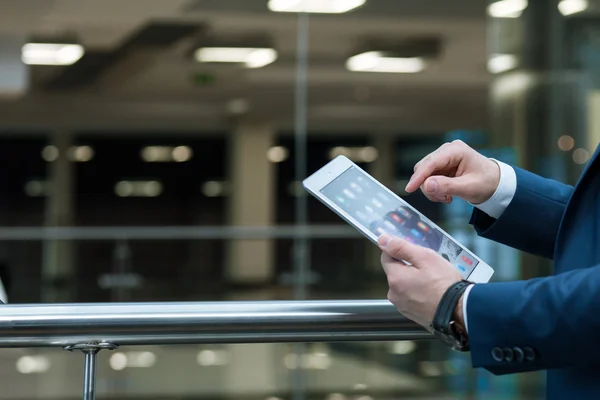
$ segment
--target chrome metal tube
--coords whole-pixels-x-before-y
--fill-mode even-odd
[[[353,301],[291,301],[164,303],[57,304],[37,305],[0,305],[0,348],[11,347],[61,347],[84,343],[108,343],[120,346],[131,345],[153,345],[215,343],[325,342],[346,341],[371,341],[429,339],[431,335],[400,315],[392,304],[384,300],[357,300]]]
[[[95,400],[96,388],[96,357],[98,350],[94,349],[90,350],[84,351],[85,356],[84,373],[84,381],[83,396],[83,400]]]

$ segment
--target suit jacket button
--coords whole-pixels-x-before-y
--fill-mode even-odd
[[[501,348],[497,347],[494,347],[491,352],[492,356],[495,361],[500,362],[504,361],[504,352]]]
[[[536,354],[534,350],[530,347],[523,347],[523,350],[525,358],[528,361],[534,361],[536,358]]]
[[[512,349],[507,347],[503,349],[504,356],[504,360],[508,362],[513,362],[514,358],[514,353]]]
[[[515,362],[520,363],[522,363],[524,360],[525,356],[523,350],[519,347],[515,347],[513,348],[514,358]]]

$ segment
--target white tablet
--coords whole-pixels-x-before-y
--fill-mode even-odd
[[[459,243],[448,234],[395,194],[372,177],[346,157],[338,156],[302,182],[305,189],[376,244],[379,236],[385,233],[399,237],[416,244],[433,249],[457,268],[463,278],[478,283],[485,283],[489,281],[494,272],[492,268]]]

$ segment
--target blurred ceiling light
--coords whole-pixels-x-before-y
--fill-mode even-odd
[[[565,151],[569,151],[574,147],[575,143],[574,138],[568,135],[562,135],[558,140],[557,144],[560,150]]]
[[[153,352],[147,351],[131,351],[126,353],[120,352],[112,354],[109,360],[109,364],[113,370],[122,370],[126,368],[148,368],[153,366],[156,362],[156,356]]]
[[[203,194],[207,197],[217,197],[226,195],[226,190],[227,186],[225,182],[213,181],[206,181],[202,186],[202,190]]]
[[[508,71],[517,67],[518,61],[517,57],[515,55],[507,54],[493,54],[488,61],[488,69],[490,73],[496,74]]]
[[[574,162],[578,164],[584,164],[589,160],[590,156],[589,152],[585,149],[581,148],[575,149],[572,155]]]
[[[509,74],[499,76],[496,83],[493,85],[492,90],[495,96],[499,98],[507,98],[513,96],[517,93],[521,92],[534,83],[534,80],[529,73],[519,72],[515,70],[515,71]]]
[[[69,149],[69,157],[71,161],[82,162],[88,162],[93,158],[94,154],[94,150],[89,146],[74,146]]]
[[[23,46],[22,51],[22,61],[28,65],[47,65],[58,66],[71,65],[78,61],[85,53],[83,46],[76,44],[41,43],[28,43]]]
[[[109,359],[109,364],[112,369],[118,371],[125,369],[127,366],[127,357],[124,353],[118,352],[113,354],[112,354],[110,358]]]
[[[118,183],[117,183],[115,187],[115,192],[118,196],[123,197],[127,197],[132,195],[133,193],[133,184],[127,181],[122,181]]]
[[[560,13],[566,16],[574,14],[585,11],[588,7],[588,0],[561,0],[558,5],[558,10],[559,8]]]
[[[127,366],[135,368],[148,368],[153,366],[156,362],[156,356],[153,352],[147,351],[132,351],[126,353],[127,357]]]
[[[389,73],[416,73],[421,72],[425,69],[426,63],[422,58],[416,57],[390,57],[381,52],[375,51],[370,51],[353,56],[348,59],[346,63],[347,69],[354,72],[366,72]]]
[[[367,146],[357,150],[358,159],[364,162],[371,163],[369,162],[374,162],[378,157],[378,152],[376,148],[371,146]]]
[[[316,13],[324,13],[335,14],[348,12],[365,4],[367,0],[269,0],[268,6],[271,11],[278,12],[293,12]]]
[[[300,365],[297,354],[291,353],[284,356],[284,364],[287,369],[293,370],[297,369]]]
[[[493,3],[488,6],[488,14],[493,17],[498,18],[519,18],[528,5],[528,0],[501,0]]]
[[[24,189],[27,196],[34,197],[42,197],[47,195],[47,182],[43,181],[34,180],[26,183]]]
[[[339,146],[332,148],[329,153],[330,160],[338,156],[342,155],[347,157],[351,157],[352,151],[347,147],[342,146]]]
[[[288,159],[289,155],[289,152],[287,148],[282,146],[274,146],[276,147],[271,147],[267,152],[267,158],[270,162],[275,163],[279,163],[284,161]]]
[[[172,159],[177,162],[185,162],[190,160],[192,156],[192,151],[190,147],[188,146],[178,146],[174,148],[173,149],[171,153]]]
[[[367,390],[369,386],[363,383],[358,383],[353,386],[353,390],[358,391]]]
[[[330,160],[334,158],[341,155],[346,157],[356,162],[360,162],[369,163],[374,162],[378,157],[378,150],[374,147],[370,146],[362,147],[352,147],[338,146],[331,149],[329,153]]]
[[[300,368],[310,370],[324,370],[330,368],[332,363],[330,356],[326,353],[321,352],[319,353],[312,353],[299,355],[294,353],[290,353],[285,355],[283,362],[286,368],[292,370]]]
[[[416,349],[416,344],[412,341],[399,341],[393,343],[391,353],[399,355],[404,355],[408,354],[412,352]]]
[[[162,191],[162,185],[160,182],[156,181],[148,181],[150,182],[145,182],[141,184],[142,189],[145,196],[150,197],[155,197],[159,195]]]
[[[79,162],[88,162],[93,158],[94,154],[94,150],[89,146],[74,146],[69,148],[67,154],[70,161]],[[60,153],[57,147],[52,145],[48,145],[42,149],[41,155],[44,160],[48,162],[52,162],[57,160],[60,154]]]
[[[224,350],[201,350],[197,355],[197,363],[202,366],[221,366],[229,364],[229,353]]]
[[[167,162],[172,160],[172,148],[165,146],[147,146],[142,149],[141,154],[142,159],[147,162]]]
[[[46,161],[49,162],[55,161],[59,156],[59,151],[57,147],[52,145],[44,147],[41,153],[42,158]]]
[[[320,352],[320,353],[309,354],[307,362],[308,362],[308,368],[320,370],[330,369],[332,362],[329,354]]]
[[[115,186],[115,193],[120,197],[157,197],[162,193],[163,189],[162,183],[155,181],[119,181]]]
[[[185,162],[190,160],[193,155],[192,149],[188,146],[178,146],[174,147],[168,146],[147,146],[141,149],[141,157],[144,161],[149,162]]]
[[[50,362],[48,358],[44,356],[40,355],[35,355],[31,356],[23,356],[18,359],[16,363],[16,367],[17,371],[23,374],[42,373],[47,371],[50,367]]]
[[[260,68],[272,63],[277,59],[277,53],[274,49],[268,48],[221,47],[207,47],[196,50],[195,55],[195,59],[199,62],[210,63],[208,62],[221,63],[242,63],[248,68]]]

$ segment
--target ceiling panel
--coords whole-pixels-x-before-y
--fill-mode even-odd
[[[187,126],[224,123],[227,119],[227,103],[236,98],[248,99],[255,111],[278,118],[285,124],[291,124],[296,74],[296,14],[268,12],[265,0],[54,0],[0,0],[0,11],[9,4],[16,8],[0,13],[0,29],[31,34],[74,32],[88,49],[88,55],[74,66],[65,68],[32,67],[34,88],[30,97],[3,109],[3,114],[12,125],[20,119],[56,124],[63,120],[68,124],[161,124]],[[362,9],[344,15],[311,15],[309,55],[309,99],[311,126],[338,127],[341,131],[354,124],[368,126],[375,120],[388,127],[415,126],[424,121],[423,128],[469,126],[484,123],[489,77],[485,69],[486,51],[486,26],[484,0],[370,0]],[[439,35],[444,42],[442,54],[426,72],[416,75],[353,73],[346,71],[344,61],[367,39],[399,40],[423,35]],[[251,70],[223,65],[199,65],[189,55],[197,33],[189,27],[203,27],[213,38],[262,34],[272,38],[280,56],[275,63],[264,68]],[[161,46],[148,46],[148,39],[163,42]],[[43,110],[36,109],[49,102],[54,103]],[[205,84],[196,84],[206,77]]]

